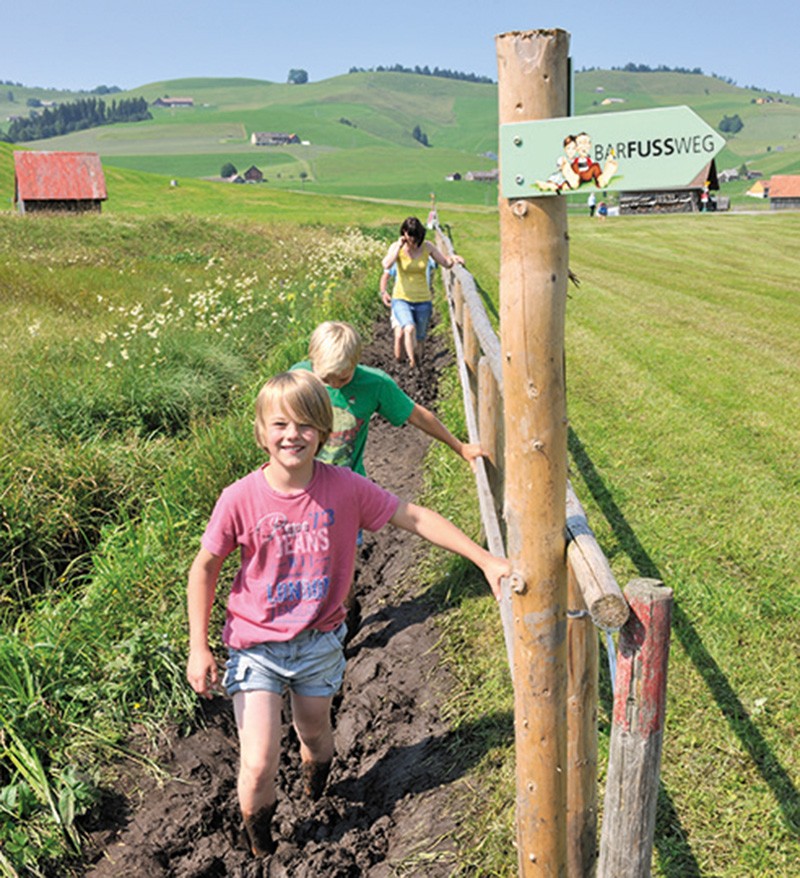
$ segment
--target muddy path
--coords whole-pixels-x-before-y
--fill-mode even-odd
[[[326,793],[314,804],[300,792],[298,741],[286,721],[276,817],[277,851],[268,862],[253,859],[242,845],[236,796],[237,740],[229,700],[220,697],[201,707],[204,725],[188,737],[167,736],[155,758],[167,773],[168,781],[125,771],[98,824],[92,827],[90,860],[84,873],[89,878],[202,878],[284,876],[293,878],[404,875],[445,876],[453,873],[460,798],[468,794],[458,782],[464,768],[453,755],[453,735],[437,707],[453,686],[437,655],[436,608],[430,598],[419,594],[414,578],[415,556],[425,548],[419,539],[389,526],[376,535],[366,535],[357,565],[354,614],[347,650],[348,664],[344,685],[334,709],[336,755]],[[367,456],[369,476],[409,500],[417,497],[428,439],[412,427],[394,428],[377,418],[372,425]],[[434,409],[438,377],[451,358],[442,339],[431,338],[422,367],[414,375],[394,364],[388,334],[381,329],[362,359],[391,373],[414,399]]]

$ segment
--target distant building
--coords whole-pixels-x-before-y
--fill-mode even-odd
[[[756,198],[763,198],[767,197],[769,190],[769,182],[762,180],[758,180],[744,193],[748,196]]]
[[[734,168],[729,168],[731,169],[726,169],[719,173],[718,178],[720,183],[725,183],[739,179],[739,173],[738,169]]]
[[[263,182],[264,177],[260,169],[253,165],[245,171],[243,175],[244,179],[248,182],[254,182],[258,183]]]
[[[800,175],[773,175],[769,181],[768,194],[771,210],[794,209],[800,209]]]
[[[14,203],[20,213],[39,211],[58,211],[71,212],[100,211],[103,201],[107,200],[107,191],[103,171],[99,156],[95,153],[79,152],[14,151],[15,189]]]
[[[153,101],[150,106],[171,108],[172,107],[191,107],[195,105],[192,97],[160,97]]]
[[[469,181],[486,182],[497,182],[499,175],[498,169],[493,169],[488,171],[469,171],[466,173],[464,178]]]
[[[300,144],[300,138],[295,134],[280,132],[253,132],[250,139],[253,146],[271,146],[293,144]]]
[[[687,186],[677,187],[667,190],[619,192],[619,214],[668,213],[699,212],[701,208],[701,194],[705,188],[710,192],[719,191],[719,181],[714,160],[711,160]],[[729,206],[729,199],[716,198],[709,201],[708,210],[726,210]]]

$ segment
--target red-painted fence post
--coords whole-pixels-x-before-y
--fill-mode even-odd
[[[618,649],[613,715],[597,878],[646,878],[650,877],[665,714],[667,671],[673,596],[673,592],[656,579],[638,579],[630,582],[624,592],[631,609],[630,617],[620,631]]]

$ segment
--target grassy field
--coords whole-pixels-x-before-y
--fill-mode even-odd
[[[110,199],[101,217],[0,217],[0,367],[6,377],[1,390],[0,664],[2,751],[0,762],[0,874],[58,872],[80,842],[80,814],[95,807],[105,761],[123,751],[131,724],[156,732],[164,723],[190,724],[193,706],[182,680],[184,573],[216,491],[255,459],[247,422],[253,391],[262,377],[300,357],[311,325],[330,313],[368,327],[374,314],[377,257],[403,217],[426,201],[390,204],[182,179],[174,190],[163,176],[109,167]],[[571,478],[620,582],[655,575],[675,590],[676,603],[654,873],[665,878],[694,876],[794,878],[800,858],[798,615],[800,600],[798,468],[800,461],[800,257],[792,244],[800,234],[800,214],[571,219],[571,266],[583,282],[567,302],[567,340]],[[441,594],[443,644],[461,685],[446,710],[478,767],[464,782],[477,791],[460,840],[465,875],[515,875],[513,708],[497,611],[469,569]],[[490,302],[497,303],[500,250],[494,210],[450,205],[439,212]],[[431,452],[426,500],[476,533],[478,524],[471,487],[453,456]],[[456,430],[462,419],[451,375],[442,417]],[[607,751],[609,692],[605,674],[599,723],[601,756]],[[8,205],[11,150],[0,144],[0,196]],[[431,559],[426,582],[439,589],[441,561]]]
[[[119,167],[183,179],[218,176],[222,166],[230,161],[242,172],[253,163],[263,171],[270,188],[301,189],[315,193],[423,201],[434,191],[442,203],[494,206],[495,189],[479,182],[447,182],[448,174],[487,170],[497,165],[497,86],[399,73],[354,73],[300,86],[239,79],[188,79],[146,84],[120,96],[143,96],[149,101],[164,95],[193,97],[194,106],[182,109],[152,108],[152,121],[101,127],[25,145],[29,148],[98,151],[106,168]],[[800,169],[800,99],[738,87],[711,76],[671,73],[633,73],[597,70],[575,74],[575,113],[582,114],[687,104],[715,129],[725,116],[739,115],[745,126],[716,158],[718,170],[747,166],[767,177],[777,173],[797,173]],[[30,97],[67,102],[72,95],[33,89],[0,90],[0,120],[27,112],[25,103]],[[249,136],[256,131],[293,131],[309,145],[253,148]],[[762,203],[743,196],[751,181],[725,183],[721,193],[752,209]],[[417,125],[431,145],[424,147],[411,136]],[[604,107],[606,97],[621,101]],[[776,98],[773,103],[756,103],[766,97]]]

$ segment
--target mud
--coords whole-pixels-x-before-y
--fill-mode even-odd
[[[425,546],[415,537],[389,526],[376,535],[367,534],[358,559],[345,683],[334,707],[336,753],[327,787],[316,803],[303,793],[297,740],[286,717],[278,800],[273,827],[276,852],[264,861],[253,858],[244,844],[236,796],[237,742],[230,702],[222,696],[200,707],[199,729],[187,737],[167,735],[155,759],[165,772],[161,780],[123,765],[118,788],[107,796],[103,813],[89,830],[88,878],[220,878],[224,876],[288,878],[405,875],[444,876],[453,874],[460,798],[466,794],[457,782],[463,769],[453,754],[453,735],[438,708],[452,684],[437,655],[436,606],[419,590],[414,577],[415,559]],[[428,438],[412,427],[395,428],[375,418],[369,442],[366,466],[371,477],[406,499],[416,498]],[[415,400],[434,409],[438,376],[449,361],[447,346],[435,334],[416,373],[394,365],[389,336],[381,326],[362,361],[388,370]]]

